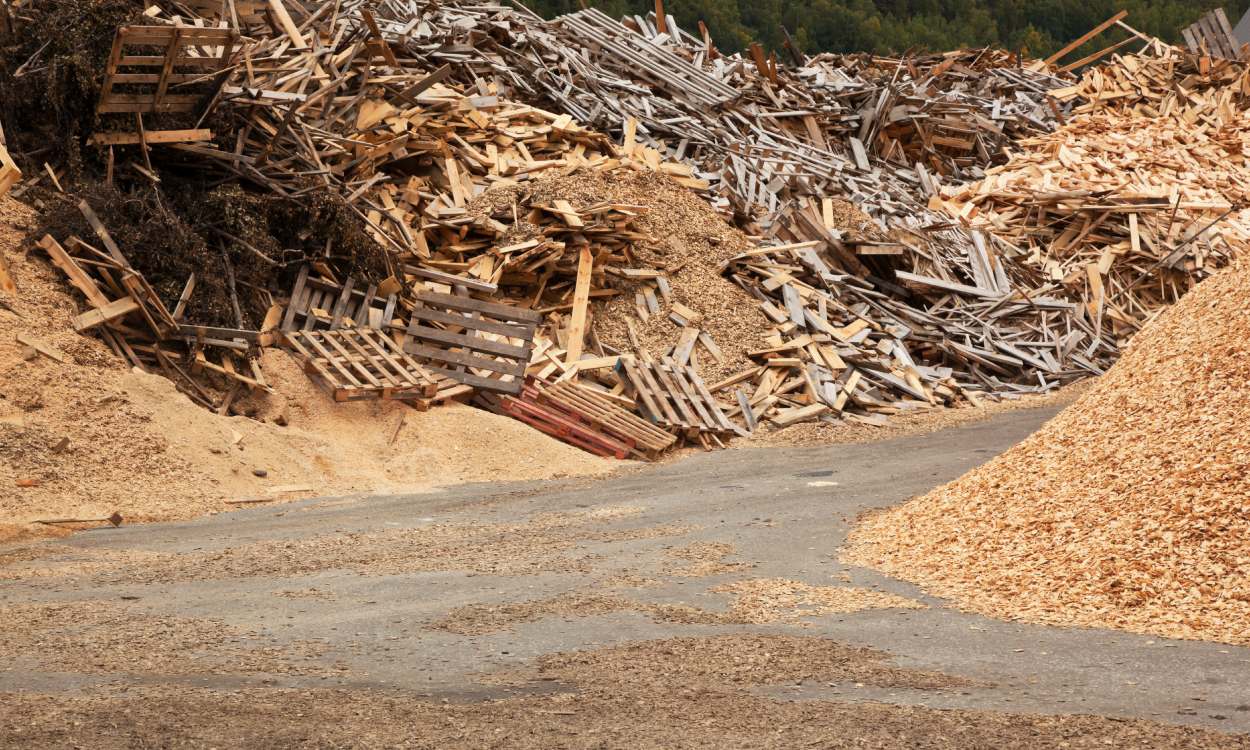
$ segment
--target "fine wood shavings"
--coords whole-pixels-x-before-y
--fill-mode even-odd
[[[843,613],[869,609],[928,609],[927,605],[895,595],[861,588],[834,586],[813,586],[797,581],[785,579],[749,579],[712,588],[712,593],[729,593],[738,595],[729,603],[730,609],[747,623],[759,624],[817,616],[834,613]]]
[[[1250,439],[1244,427],[1250,406],[1250,267],[1241,262],[1208,278],[1136,337],[1122,359],[1078,401],[1027,440],[963,477],[901,507],[867,518],[853,534],[843,561],[873,567],[928,587],[933,594],[955,599],[963,609],[993,617],[1055,625],[1095,626],[1180,638],[1250,644],[1250,480],[1246,479]]]

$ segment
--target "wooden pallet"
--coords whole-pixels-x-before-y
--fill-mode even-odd
[[[391,293],[384,299],[377,297],[377,287],[371,284],[365,292],[355,288],[355,278],[348,277],[342,286],[317,278],[309,278],[309,266],[304,266],[300,271],[280,327],[281,332],[287,333],[297,330],[307,331],[317,329],[339,330],[342,326],[386,330],[384,324],[389,323],[395,311],[397,296]]]
[[[515,396],[505,396],[497,401],[493,397],[487,401],[493,410],[524,422],[562,441],[601,456],[625,459],[634,456],[650,460],[660,454],[659,446],[670,447],[677,439],[632,415],[619,410],[626,418],[607,412],[588,398],[577,393],[578,388],[569,384],[554,386],[548,381],[531,377],[525,380],[521,392]],[[645,443],[638,443],[637,435],[644,435]]]
[[[234,30],[185,27],[130,26],[118,28],[96,110],[101,113],[118,112],[150,113],[194,111],[206,97],[200,94],[169,94],[171,85],[195,82],[222,71],[230,61],[238,35]],[[161,48],[161,54],[123,54],[124,48],[136,46]],[[124,68],[134,72],[118,72]]]
[[[556,411],[587,424],[592,431],[604,434],[628,446],[633,454],[651,461],[677,443],[676,437],[651,423],[620,407],[595,395],[591,389],[565,381],[543,386],[537,393],[536,402]],[[546,383],[532,379],[527,385]]]
[[[426,362],[428,370],[479,390],[514,395],[521,392],[524,371],[530,357],[530,346],[538,323],[542,317],[540,313],[463,296],[443,294],[424,290],[417,293],[417,301],[411,313],[411,322],[405,333],[404,351]]]
[[[384,333],[367,329],[339,329],[334,331],[302,330],[283,333],[282,344],[293,348],[306,358],[305,371],[312,380],[336,401],[351,401],[373,399],[384,400],[435,397],[439,390],[439,383],[424,368],[410,357]]]
[[[741,430],[726,418],[697,372],[692,367],[656,362],[638,362],[621,359],[617,366],[617,372],[629,393],[635,400],[641,414],[652,422],[677,431],[688,438],[696,438],[702,433],[708,433],[718,438],[727,438]]]
[[[1207,14],[1197,22],[1182,31],[1182,35],[1190,49],[1196,53],[1205,52],[1205,54],[1213,57],[1234,60],[1242,59],[1242,46],[1228,20],[1223,8],[1217,8]]]

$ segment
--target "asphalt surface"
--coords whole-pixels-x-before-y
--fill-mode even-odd
[[[117,568],[64,577],[28,577],[0,582],[0,605],[112,599],[147,614],[222,619],[244,634],[242,645],[283,647],[299,640],[319,640],[325,651],[309,665],[340,669],[342,674],[168,675],[42,671],[37,659],[20,659],[0,670],[0,691],[74,695],[105,682],[170,683],[227,690],[258,686],[385,690],[453,703],[572,689],[542,680],[492,685],[491,675],[525,673],[535,656],[641,640],[747,631],[818,636],[889,652],[896,666],[966,676],[987,686],[935,691],[884,689],[850,684],[773,686],[756,690],[777,699],[863,701],[1014,712],[1098,714],[1202,725],[1224,732],[1250,732],[1250,649],[1213,643],[1176,641],[1104,630],[1036,626],[962,614],[909,583],[838,563],[835,552],[858,513],[907,501],[993,457],[1031,433],[1058,410],[1019,410],[984,423],[876,443],[797,449],[744,449],[708,453],[667,465],[632,468],[606,481],[463,485],[422,494],[311,499],[295,504],[257,507],[181,523],[138,525],[84,533],[54,543],[55,554],[28,565],[46,569],[120,552],[150,552],[191,558],[265,543],[387,533],[447,524],[524,525],[554,513],[579,513],[626,505],[646,508],[593,526],[604,538],[584,538],[573,546],[520,556],[556,559],[524,575],[505,565],[497,572],[473,557],[441,563],[441,569],[396,573],[329,565],[281,578],[259,571],[146,583],[125,572],[143,563],[119,562]],[[765,625],[705,625],[658,621],[645,611],[622,610],[587,616],[552,615],[475,636],[430,628],[460,606],[541,602],[563,594],[610,591],[647,604],[681,604],[723,612],[731,596],[709,591],[744,574],[698,577],[675,575],[666,550],[701,542],[729,542],[735,552],[722,561],[755,563],[748,576],[793,580],[816,586],[853,586],[891,593],[929,605],[927,609],[905,608],[833,614]],[[603,580],[622,573],[656,579],[655,587],[606,589]],[[328,595],[291,598],[272,594],[309,588]]]

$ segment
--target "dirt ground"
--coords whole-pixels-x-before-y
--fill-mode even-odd
[[[837,563],[834,554],[858,509],[916,494],[1009,447],[1041,423],[1040,413],[1019,410],[951,431],[868,445],[710,453],[601,481],[578,481],[539,490],[464,485],[424,495],[309,501],[174,524],[135,526],[1,548],[0,574],[0,749],[127,749],[633,748],[1250,748],[1242,727],[1250,705],[1238,665],[1250,652],[1197,643],[1147,645],[1118,633],[1034,628],[956,612],[916,588]]]

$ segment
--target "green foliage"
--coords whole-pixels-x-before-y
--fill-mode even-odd
[[[699,20],[704,22],[721,52],[742,51],[754,41],[784,57],[782,25],[805,53],[898,53],[916,46],[930,52],[995,44],[1012,51],[1024,48],[1031,57],[1048,57],[1122,10],[1129,11],[1125,22],[1139,31],[1173,44],[1184,44],[1180,31],[1214,8],[1222,6],[1215,0],[667,0],[662,7],[685,30],[697,36]],[[1066,55],[1061,62],[1072,63],[1130,37],[1128,32],[1114,26]],[[653,0],[584,0],[614,18],[646,14],[654,9]],[[580,0],[523,0],[524,4],[547,18],[581,9]],[[1232,26],[1250,6],[1250,0],[1234,0],[1223,6]],[[1141,45],[1131,42],[1121,49],[1135,51]]]

